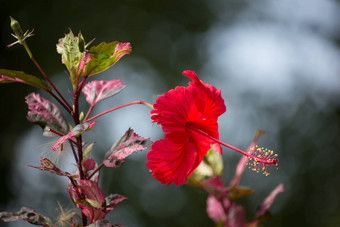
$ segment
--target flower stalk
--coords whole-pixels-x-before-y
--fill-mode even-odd
[[[85,122],[90,122],[97,118],[102,116],[113,111],[126,107],[131,105],[140,104],[145,105],[153,109],[153,105],[144,101],[135,101],[130,103],[129,103],[113,108],[103,112],[89,119],[85,118],[84,121]]]
[[[217,139],[207,133],[197,129],[187,124],[187,128],[194,131],[219,144],[236,151],[248,157],[248,159],[254,162],[250,165],[253,165],[253,170],[256,171],[260,170],[257,167],[262,164],[262,170],[265,175],[268,175],[267,168],[268,165],[277,165],[278,161],[277,156],[276,154],[273,154],[273,152],[266,149],[255,147],[256,149],[253,148],[249,153],[242,150]]]

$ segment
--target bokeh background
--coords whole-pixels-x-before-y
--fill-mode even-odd
[[[99,75],[95,79],[121,79],[128,87],[117,96],[98,105],[96,113],[129,101],[142,100],[153,103],[158,95],[176,86],[186,86],[188,81],[180,72],[188,69],[196,71],[201,79],[221,89],[228,111],[219,119],[221,140],[246,150],[258,128],[267,131],[260,144],[279,153],[279,170],[272,169],[269,177],[246,170],[241,184],[253,188],[257,193],[239,201],[246,208],[248,221],[254,216],[256,208],[278,183],[284,183],[285,192],[279,195],[272,207],[272,219],[264,226],[340,226],[340,0],[264,0],[256,1],[234,0],[192,0],[182,1],[158,0],[45,1],[1,1],[0,14],[0,68],[21,70],[34,75],[41,76],[21,46],[5,47],[15,40],[10,35],[9,16],[17,18],[24,29],[35,29],[35,36],[27,40],[35,57],[52,80],[65,92],[70,88],[65,71],[55,47],[56,43],[70,28],[77,34],[80,30],[87,41],[96,38],[95,45],[116,40],[131,43],[133,54],[124,57],[116,66]],[[19,84],[0,85],[0,210],[17,210],[22,206],[28,206],[49,217],[57,216],[57,200],[64,208],[73,207],[66,192],[67,180],[26,166],[39,164],[40,156],[54,157],[49,150],[51,139],[42,137],[40,128],[26,121],[27,107],[23,98],[35,89]],[[101,176],[101,183],[105,194],[119,193],[128,197],[108,218],[112,222],[130,226],[213,226],[213,222],[205,215],[206,195],[200,191],[186,186],[179,187],[162,185],[151,177],[146,166],[146,152],[140,152],[129,157],[120,169],[105,169]],[[148,107],[133,106],[115,112],[101,118],[95,128],[88,133],[88,141],[95,141],[94,158],[99,162],[110,147],[130,126],[142,136],[157,140],[163,136],[159,127],[151,124]],[[223,155],[225,168],[223,179],[229,183],[240,155],[236,152],[225,149]],[[72,160],[66,155],[58,159],[62,169],[72,165]],[[9,224],[0,223],[0,226],[31,226],[23,222]],[[42,97],[49,98],[45,93],[41,93]],[[88,108],[84,101],[83,108]]]

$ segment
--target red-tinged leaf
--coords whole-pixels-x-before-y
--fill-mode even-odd
[[[112,167],[116,168],[120,166],[125,160],[125,158],[132,154],[132,153],[150,148],[152,142],[148,139],[146,139],[142,137],[137,134],[131,129],[129,128],[124,135],[124,136],[119,139],[111,148],[107,153],[104,162],[103,160],[104,165],[108,167]]]
[[[277,195],[280,193],[284,192],[284,186],[282,183],[278,185],[270,194],[263,202],[260,207],[259,207],[257,211],[256,216],[257,219],[261,218],[265,216],[269,213],[269,210]]]
[[[226,219],[226,215],[224,211],[223,205],[221,201],[222,200],[217,199],[217,197],[213,195],[209,195],[207,201],[207,206],[206,211],[209,217],[216,223],[223,221]]]
[[[97,182],[98,182],[99,178],[99,171],[96,171],[92,176],[92,170],[94,170],[98,166],[94,160],[92,159],[88,159],[84,161],[83,160],[84,173],[84,177],[85,175],[87,179],[90,180]],[[87,178],[90,176],[91,176],[91,178]]]
[[[105,196],[101,190],[98,186],[98,182],[97,182],[90,180],[79,180],[79,186],[83,193],[86,197],[86,201],[90,203],[91,205],[92,206],[96,208],[100,208],[105,200]]]
[[[85,85],[82,91],[86,97],[87,102],[92,106],[96,105],[98,102],[104,99],[108,98],[117,94],[126,87],[125,86],[120,80],[102,81],[104,80],[100,81],[93,81]]]
[[[45,99],[39,96],[41,95],[38,94],[32,93],[27,96],[26,97],[26,102],[28,105],[29,111],[27,116],[28,120],[34,123],[39,124],[42,128],[48,127],[62,134],[66,133],[68,129],[68,126],[62,114],[56,105]]]
[[[105,198],[106,204],[105,206],[108,208],[114,209],[118,204],[127,199],[126,197],[118,194],[111,194]]]
[[[91,223],[95,222],[99,220],[104,219],[107,214],[114,209],[121,202],[127,198],[117,194],[111,194],[105,198],[104,194],[98,186],[98,182],[90,180],[79,180],[79,187],[82,193],[86,197],[82,200],[76,202],[77,206],[81,209],[83,214],[89,218]]]
[[[0,83],[11,83],[15,82],[22,83],[47,91],[50,91],[53,90],[40,79],[39,78],[29,74],[27,74],[21,71],[9,70],[4,69],[0,69]]]
[[[219,198],[214,195],[209,195],[208,199],[207,200],[207,207],[206,211],[208,215],[217,225],[218,226],[222,226],[235,227],[246,226],[246,222],[244,209],[239,205],[230,201],[227,197],[223,198]]]
[[[54,151],[55,151],[63,144],[68,140],[74,138],[78,136],[86,131],[90,130],[96,123],[97,122],[86,122],[77,125],[66,135],[59,138],[57,142],[51,149]]]
[[[91,57],[90,53],[86,52],[83,56],[83,57],[80,62],[78,66],[78,75],[84,75],[86,68],[86,67],[88,63],[91,59]]]
[[[70,177],[74,176],[67,172],[65,172],[59,169],[53,162],[46,158],[41,158],[41,167],[40,167],[29,165],[27,166],[34,168],[44,171],[45,171],[56,174],[60,176],[65,176]]]
[[[210,194],[221,195],[225,195],[227,191],[227,189],[220,175],[216,177],[210,178],[201,182],[201,185],[206,192]]]
[[[85,55],[82,65],[85,70],[80,69],[85,72],[80,76],[91,76],[99,73],[106,70],[112,66],[117,62],[125,55],[131,53],[131,47],[129,43],[121,43],[116,41],[109,43],[103,42],[96,46],[91,47],[88,53],[90,54],[90,60],[88,60],[88,56]]]
[[[232,203],[228,213],[227,219],[224,226],[233,227],[247,226],[245,212],[242,206],[235,204],[237,203]]]
[[[94,223],[91,224],[86,227],[123,227],[122,225],[118,224],[113,224],[106,220],[102,219],[103,220],[99,220]]]
[[[87,160],[83,162],[83,167],[85,168],[85,172],[86,172],[90,171],[94,169],[96,165],[95,161],[92,159],[87,159]]]
[[[22,207],[19,211],[15,212],[0,212],[0,220],[4,221],[5,222],[9,222],[21,220],[27,221],[29,223],[34,225],[38,225],[47,227],[51,227],[54,225],[53,224],[50,219],[34,211],[33,209],[25,207]]]

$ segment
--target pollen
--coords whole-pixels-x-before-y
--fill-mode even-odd
[[[256,172],[258,172],[262,171],[262,173],[266,176],[270,175],[269,174],[268,169],[268,165],[272,165],[276,166],[276,169],[278,167],[278,163],[277,154],[275,154],[273,150],[269,150],[266,148],[256,146],[256,147],[253,148],[249,150],[249,154],[254,157],[253,158],[249,157],[249,161],[247,164],[249,168]]]

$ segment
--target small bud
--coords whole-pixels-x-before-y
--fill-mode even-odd
[[[33,36],[33,29],[31,32],[28,30],[24,33],[18,21],[11,17],[10,18],[11,22],[10,25],[14,33],[15,34],[11,34],[13,37],[17,39],[18,40],[6,46],[10,47],[18,43],[25,46],[26,49],[30,57],[32,57],[32,55],[27,46],[25,42],[25,39],[29,37]]]
[[[18,39],[18,40],[22,40],[24,38],[24,34],[18,21],[11,17],[10,16],[11,21],[10,25],[14,33]]]
[[[84,112],[81,112],[79,118],[79,119],[81,122],[84,116]]]

